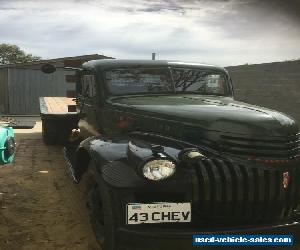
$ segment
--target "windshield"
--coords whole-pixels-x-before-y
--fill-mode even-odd
[[[145,94],[147,93],[151,94],[166,93],[194,93],[216,95],[227,95],[227,79],[225,73],[204,69],[180,68],[125,68],[123,69],[116,69],[105,72],[105,79],[109,93],[115,95]]]

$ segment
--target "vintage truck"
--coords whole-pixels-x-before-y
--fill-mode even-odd
[[[166,61],[124,60],[95,60],[83,64],[82,69],[78,70],[76,108],[72,99],[53,99],[41,98],[41,116],[43,124],[43,137],[46,144],[64,144],[69,165],[75,182],[79,183],[85,173],[93,177],[94,184],[89,194],[92,223],[99,241],[106,249],[195,249],[192,245],[192,235],[197,233],[264,234],[268,233],[293,234],[296,241],[299,234],[300,184],[300,146],[298,126],[292,118],[276,111],[235,101],[232,82],[228,73],[224,68],[202,64]]]

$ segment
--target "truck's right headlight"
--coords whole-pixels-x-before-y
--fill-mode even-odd
[[[176,164],[173,162],[169,160],[165,159],[154,159],[147,162],[146,163],[143,167],[143,175],[148,179],[154,181],[159,181],[170,177],[175,173],[176,169]]]

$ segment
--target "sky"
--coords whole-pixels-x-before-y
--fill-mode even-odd
[[[15,44],[25,51],[46,59],[97,53],[121,59],[151,59],[151,52],[157,53],[157,59],[166,60],[175,60],[213,64],[224,66],[291,60],[300,58],[300,0],[215,0],[163,0],[159,1],[137,0],[47,0],[0,0],[0,43],[6,43]]]

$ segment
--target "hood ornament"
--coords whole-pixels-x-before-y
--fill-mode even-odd
[[[289,172],[284,172],[282,176],[283,176],[282,182],[284,190],[285,189],[287,189],[289,184],[290,179]]]

